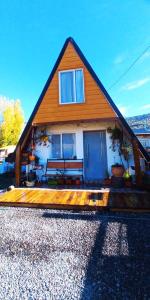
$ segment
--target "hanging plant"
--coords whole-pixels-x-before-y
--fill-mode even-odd
[[[112,128],[110,127],[107,128],[107,133],[112,133]]]
[[[130,142],[125,140],[124,139],[120,150],[120,151],[124,158],[127,163],[128,171],[129,173],[129,162],[130,156],[132,152],[132,146]]]
[[[37,143],[37,144],[41,146],[41,145],[49,147],[50,142],[51,144],[51,139],[50,135],[47,134],[46,129],[47,128],[43,128],[34,138]]]
[[[117,150],[121,151],[120,150],[123,142],[123,130],[122,130],[119,128],[115,126],[115,127],[111,129],[111,135],[110,137],[112,141],[112,143],[111,147],[114,152]]]

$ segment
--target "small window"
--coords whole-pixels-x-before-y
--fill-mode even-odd
[[[81,69],[77,69],[75,70],[63,71],[59,72],[59,92],[60,102],[61,104],[76,103],[80,103],[84,102],[84,89],[83,70]]]
[[[75,134],[73,133],[67,133],[63,134],[56,134],[52,135],[52,139],[51,154],[51,158],[54,159],[72,159],[76,156],[75,143]]]

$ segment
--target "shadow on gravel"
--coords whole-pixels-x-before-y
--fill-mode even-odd
[[[100,221],[101,223],[97,231],[94,245],[91,249],[91,254],[87,266],[83,289],[81,292],[80,300],[98,300],[102,299],[115,300],[146,299],[144,300],[150,299],[149,285],[150,275],[149,267],[150,263],[150,245],[149,240],[150,226],[147,218],[140,218],[139,215],[129,216],[124,217],[120,214],[118,219],[115,215],[110,214],[106,215],[100,213],[90,214],[84,214],[80,213],[76,214],[73,212],[62,212],[58,213],[49,212],[45,212],[42,217],[47,218],[66,219],[94,221]]]
[[[85,277],[84,288],[80,300],[88,300],[113,299],[115,300],[120,299],[124,300],[129,299],[150,299],[150,291],[149,287],[150,273],[149,267],[150,263],[150,243],[148,246],[149,240],[149,229],[146,222],[142,227],[139,221],[133,220],[129,222],[127,219],[111,220],[103,221],[97,233],[94,246],[91,252],[91,254],[87,268],[86,279]]]
[[[59,212],[61,213],[57,212],[59,213],[45,212],[42,216],[42,217],[47,218],[51,218],[71,220],[71,219],[73,220],[77,220],[94,221],[99,220],[99,215],[95,213],[95,214],[90,215],[86,214],[85,215],[78,211],[74,211],[71,213],[72,212],[68,213],[70,212],[65,213]]]

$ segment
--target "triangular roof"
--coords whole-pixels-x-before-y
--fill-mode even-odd
[[[66,49],[69,43],[71,43],[75,49],[80,58],[83,62],[89,72],[99,87],[101,91],[102,91],[108,102],[113,109],[117,115],[122,124],[126,129],[130,136],[137,141],[138,145],[140,151],[147,161],[150,161],[150,158],[148,154],[142,145],[139,141],[130,127],[122,115],[120,111],[113,101],[108,93],[104,87],[94,71],[82,52],[76,43],[73,38],[69,37],[70,38],[67,38],[55,64],[47,81],[39,98],[31,115],[17,145],[21,145],[25,138],[32,125],[33,120],[37,112],[45,94],[50,84],[59,65]]]

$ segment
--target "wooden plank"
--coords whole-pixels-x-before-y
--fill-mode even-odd
[[[50,107],[47,107],[47,104],[43,105],[42,106],[40,112],[39,110],[39,115],[43,115],[45,113],[49,113],[56,112],[56,108],[57,110],[57,114],[61,114],[59,113],[62,112],[62,109],[61,104],[53,104],[52,106],[50,102]],[[86,108],[82,113],[82,114],[86,114],[90,112],[88,111],[95,111],[95,109],[101,109],[101,113],[108,112],[112,111],[111,110],[111,108],[105,108],[104,104],[102,103],[97,103],[93,105],[90,102],[89,104]],[[83,103],[81,104],[72,104],[72,109],[74,113],[78,113],[79,111],[81,114],[81,107],[82,105],[84,109],[84,105]],[[63,114],[64,113],[70,112],[70,107],[67,106],[69,105],[65,105],[63,108]]]
[[[58,168],[64,168],[64,162],[61,162],[57,161],[59,162],[48,161],[47,163],[47,167],[48,169],[55,168],[53,169]]]
[[[91,105],[91,107],[87,110],[85,110],[81,112],[81,108],[80,110],[79,108],[73,111],[73,107],[72,110],[71,117],[72,115],[72,117],[77,115],[80,114],[80,117],[84,116],[85,118],[85,115],[89,114],[93,116],[99,116],[99,117],[103,115],[109,117],[110,114],[111,116],[111,109],[105,109],[105,106],[104,108],[98,107],[101,108],[100,116],[98,115],[96,111],[98,108]],[[55,117],[63,119],[67,115],[70,110],[62,112],[64,113],[62,114],[61,108],[59,108],[57,107],[57,113],[55,113]],[[46,112],[45,110],[39,113],[39,118],[43,118]],[[56,109],[56,108],[48,111],[50,112],[48,113],[54,113]],[[45,120],[49,121],[48,115],[46,118],[45,116]],[[69,120],[69,117],[68,118]]]
[[[16,154],[15,169],[15,184],[17,188],[20,184],[21,167],[21,147],[19,143],[16,149]]]
[[[140,187],[142,184],[142,176],[141,171],[140,160],[140,156],[138,147],[138,143],[137,143],[136,139],[132,139],[133,152],[134,158],[135,169],[136,181],[137,186]]]
[[[90,122],[89,123],[97,122],[101,123],[106,122],[111,122],[118,121],[118,118],[114,117],[116,118],[100,118],[90,119],[86,120],[88,119],[71,120],[71,123],[70,120],[66,121],[68,120],[63,121],[59,121],[59,125],[62,124],[60,125],[64,124],[68,124],[72,123],[71,124],[79,122],[84,123]],[[42,122],[34,123],[34,126],[43,126],[54,125],[58,125],[58,121],[56,122],[57,121],[53,121],[49,122]]]
[[[65,168],[70,169],[82,169],[83,167],[83,162],[77,162],[79,161],[75,162],[65,162]]]
[[[59,190],[29,189],[23,188],[25,189],[17,189],[7,192],[0,196],[0,205],[9,206],[32,207],[40,208],[71,209],[97,210],[105,209],[109,209],[113,211],[143,211],[147,212],[150,211],[149,198],[149,194],[147,193],[142,196],[139,194],[137,197],[138,200],[136,206],[132,203],[131,199],[128,199],[128,193],[123,193],[124,197],[122,203],[120,203],[119,198],[119,194],[115,195],[117,193],[112,193],[112,196],[117,197],[110,207],[108,202],[109,200],[109,192],[101,193],[96,191],[92,191],[63,190]]]

